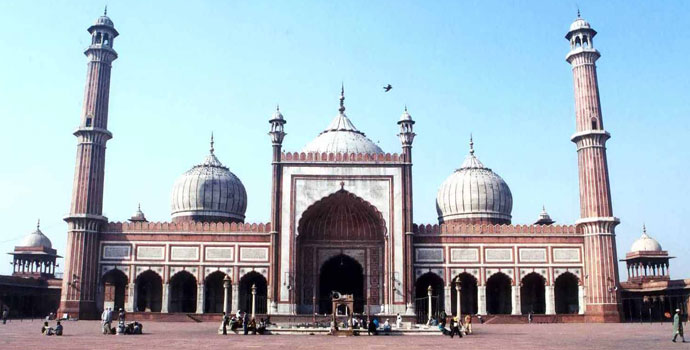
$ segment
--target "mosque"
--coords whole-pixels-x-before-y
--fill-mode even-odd
[[[328,126],[300,151],[282,149],[287,120],[278,108],[268,121],[272,160],[271,206],[268,223],[245,223],[248,196],[242,181],[217,157],[212,138],[208,156],[177,178],[172,189],[170,222],[149,222],[140,208],[127,222],[113,222],[102,215],[106,143],[112,136],[107,127],[111,64],[118,57],[113,44],[119,34],[110,18],[103,14],[88,30],[93,40],[85,52],[88,60],[85,94],[79,126],[74,133],[78,146],[70,213],[65,219],[69,230],[58,313],[81,318],[95,318],[104,307],[123,308],[129,312],[201,314],[250,309],[253,302],[258,314],[301,315],[331,313],[330,294],[334,291],[353,295],[355,313],[394,315],[398,313],[422,321],[440,312],[491,315],[546,315],[552,320],[567,322],[617,322],[627,315],[647,310],[642,298],[649,283],[656,283],[662,297],[668,288],[668,255],[645,234],[626,257],[632,279],[620,285],[614,230],[620,220],[613,216],[605,145],[610,136],[603,125],[595,61],[601,56],[592,41],[597,32],[579,14],[565,36],[569,44],[566,59],[573,71],[576,127],[572,137],[578,157],[580,196],[580,218],[572,224],[556,225],[544,209],[534,223],[512,224],[513,197],[506,181],[480,161],[471,139],[465,161],[439,185],[436,204],[439,222],[418,224],[413,221],[413,146],[415,121],[406,108],[398,120],[391,120],[391,134],[397,132],[402,148],[393,154],[383,150],[356,127],[346,113],[345,95],[342,89],[336,115]],[[690,279],[675,284],[679,297],[660,299],[660,308],[687,306]]]

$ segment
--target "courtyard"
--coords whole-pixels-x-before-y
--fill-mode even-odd
[[[217,324],[208,322],[144,322],[144,335],[132,336],[107,336],[99,334],[100,326],[98,321],[65,322],[65,335],[61,337],[40,335],[41,321],[12,321],[0,326],[0,349],[93,349],[101,347],[109,349],[153,349],[161,345],[171,349],[217,349],[221,348],[244,349],[266,348],[283,350],[302,349],[423,349],[427,350],[431,348],[496,349],[506,348],[515,349],[676,349],[689,348],[690,344],[672,343],[670,339],[672,333],[670,324],[534,324],[476,325],[474,334],[461,339],[426,335],[335,337],[323,335],[268,335],[264,336],[216,335]]]

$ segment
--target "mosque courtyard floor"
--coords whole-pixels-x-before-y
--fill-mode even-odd
[[[671,343],[671,324],[561,324],[475,325],[475,334],[460,339],[441,336],[420,335],[335,337],[323,335],[284,335],[250,336],[234,335],[224,336],[216,334],[217,325],[212,323],[174,322],[144,322],[144,335],[106,336],[99,333],[100,324],[96,321],[72,321],[64,322],[65,335],[61,337],[40,335],[41,321],[12,321],[0,326],[0,349],[143,349],[147,350],[172,349],[271,349],[279,350],[308,349],[322,350],[327,349],[393,349],[397,350],[416,349],[517,349],[673,349],[690,348],[690,343]]]

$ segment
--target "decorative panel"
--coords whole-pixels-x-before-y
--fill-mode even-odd
[[[443,248],[415,248],[415,261],[420,262],[443,262]]]
[[[268,247],[240,247],[240,261],[268,261]]]
[[[212,261],[234,261],[234,247],[222,247],[206,246],[205,249],[205,260]]]
[[[553,258],[554,262],[580,262],[580,250],[577,248],[553,248]]]
[[[102,258],[103,259],[129,260],[131,256],[131,245],[103,245]]]
[[[136,258],[139,260],[164,260],[164,246],[137,246],[136,253]]]
[[[170,260],[199,260],[199,247],[179,246],[171,246],[171,255]]]
[[[479,253],[478,248],[451,248],[451,262],[479,262]]]
[[[512,248],[490,248],[485,250],[485,257],[487,262],[510,262],[513,260],[512,255]]]
[[[519,248],[519,252],[520,262],[547,262],[546,248]]]

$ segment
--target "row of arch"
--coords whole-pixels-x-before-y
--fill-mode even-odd
[[[512,278],[499,271],[488,278],[485,285],[486,309],[486,314],[514,314],[519,312],[513,312],[513,297]],[[519,314],[545,314],[547,310],[546,281],[544,277],[537,273],[533,272],[524,276],[521,280],[519,290],[520,297]],[[580,295],[579,294],[579,278],[570,272],[565,272],[556,278],[554,282],[554,312],[558,314],[574,314],[579,312]],[[476,277],[468,273],[460,273],[451,284],[451,310],[444,310],[456,314],[457,310],[457,294],[454,288],[456,282],[460,283],[461,287],[460,298],[462,314],[479,314],[479,304],[478,285]],[[424,274],[417,279],[415,291],[417,300],[427,297],[427,287],[432,286],[432,295],[440,300],[446,300],[444,282],[436,273],[429,272]],[[444,309],[443,303],[438,303],[439,311]]]
[[[203,280],[204,292],[204,310],[198,310],[199,285],[196,276],[184,270],[177,273],[170,278],[168,286],[168,312],[197,313],[219,313],[223,311],[225,293],[224,288],[224,280],[227,275],[221,271],[217,271],[210,274]],[[120,270],[114,269],[107,272],[102,278],[102,286],[104,290],[104,299],[113,303],[115,309],[125,308],[126,297],[135,297],[132,305],[133,311],[144,312],[163,312],[163,281],[160,275],[152,270],[148,270],[138,275],[134,282],[134,295],[127,296],[128,277]],[[239,299],[238,308],[244,311],[251,309],[251,287],[256,286],[256,297],[265,300],[267,293],[267,282],[264,276],[257,272],[253,271],[244,275],[239,281],[237,289]]]

